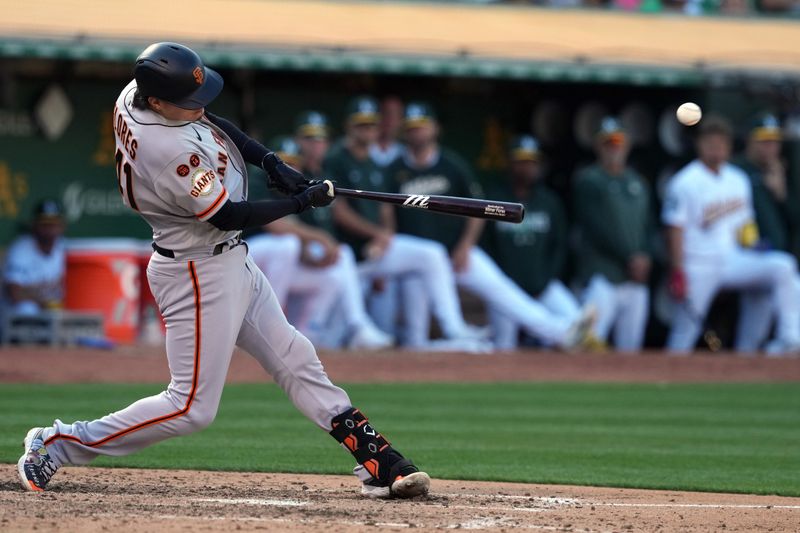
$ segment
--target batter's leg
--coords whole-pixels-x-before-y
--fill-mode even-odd
[[[320,427],[327,431],[331,430],[331,419],[351,406],[350,399],[344,391],[330,382],[311,342],[287,321],[266,278],[257,271],[251,277],[249,290],[253,296],[235,343],[255,357],[276,382],[287,394],[296,407],[307,417]]]
[[[614,329],[615,348],[622,352],[637,352],[642,348],[645,331],[649,314],[649,291],[647,286],[637,283],[628,282],[618,285],[617,290],[617,295],[619,306],[619,314]]]
[[[331,383],[311,343],[287,322],[266,279],[256,271],[251,279],[251,290],[254,295],[240,332],[237,344],[254,356],[287,394],[295,406],[316,425],[328,432],[349,451],[353,454],[359,464],[354,471],[363,483],[362,493],[374,497],[411,497],[427,492],[430,482],[428,475],[422,472],[395,450],[389,444],[368,422],[365,416],[351,405],[348,395],[340,388]]]
[[[93,421],[67,424],[57,420],[53,426],[44,430],[44,441],[51,456],[59,464],[86,464],[99,455],[121,456],[129,454],[168,438],[193,432],[205,427],[212,422],[216,414],[235,340],[249,303],[250,294],[244,267],[246,246],[239,246],[226,253],[199,261],[177,262],[154,254],[148,269],[148,279],[167,326],[167,354],[172,379],[166,391],[158,395],[140,400],[122,410]]]

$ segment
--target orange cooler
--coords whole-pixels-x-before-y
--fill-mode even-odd
[[[70,310],[100,312],[104,318],[104,326],[106,337],[120,343],[134,343],[138,337],[140,318],[140,251],[142,247],[140,241],[129,239],[70,239],[67,244],[66,289],[65,307]]]

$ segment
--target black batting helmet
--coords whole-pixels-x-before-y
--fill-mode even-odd
[[[168,42],[151,44],[137,58],[134,69],[134,75],[139,93],[146,97],[153,96],[164,100],[184,109],[198,109],[206,106],[221,92],[223,85],[222,77],[215,71],[205,66],[198,54],[184,45]]]

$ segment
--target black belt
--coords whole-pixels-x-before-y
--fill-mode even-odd
[[[240,238],[233,242],[228,241],[221,243],[217,244],[214,248],[212,254],[214,256],[218,255],[229,249],[234,247],[241,243],[241,239]],[[175,252],[172,250],[164,248],[159,246],[153,241],[152,247],[155,252],[163,256],[170,258],[175,258]]]

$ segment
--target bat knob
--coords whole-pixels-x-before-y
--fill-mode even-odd
[[[331,180],[326,179],[322,182],[328,186],[328,193],[327,191],[328,196],[333,197],[335,196],[335,188]]]

